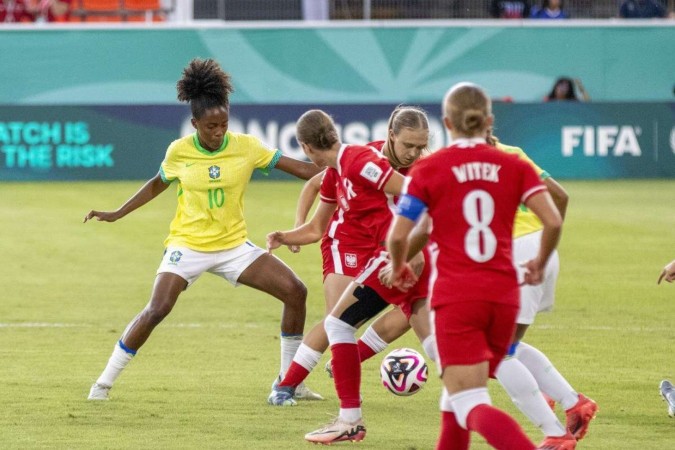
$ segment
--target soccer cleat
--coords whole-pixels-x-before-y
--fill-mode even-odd
[[[109,392],[112,386],[107,386],[102,384],[94,383],[91,388],[89,393],[88,400],[109,400]]]
[[[675,388],[669,380],[663,380],[660,384],[660,393],[663,399],[668,405],[668,415],[671,417],[675,417]]]
[[[303,383],[302,383],[295,388],[295,392],[293,398],[297,400],[310,401],[322,401],[326,399],[323,396],[317,393],[312,391]]]
[[[574,450],[577,444],[577,440],[569,431],[566,435],[562,436],[552,436],[546,437],[542,443],[536,449],[543,450]]]
[[[334,378],[332,368],[332,364],[331,366],[332,361],[330,358],[325,365],[324,368],[324,369],[327,373],[329,378]]]
[[[347,441],[357,442],[363,440],[366,434],[366,428],[361,419],[351,423],[344,421],[338,417],[333,422],[315,431],[306,434],[305,439],[310,442],[319,444],[328,445],[336,442]]]
[[[578,394],[578,401],[574,406],[566,411],[566,425],[567,429],[577,440],[581,440],[586,435],[591,420],[595,418],[598,408],[597,403],[581,394]]]
[[[268,404],[275,406],[296,406],[297,402],[294,400],[295,390],[292,386],[278,386],[278,381],[280,380],[275,380],[272,386],[272,390],[268,398]]]

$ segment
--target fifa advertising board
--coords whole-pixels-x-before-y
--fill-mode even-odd
[[[0,106],[0,181],[148,179],[156,174],[167,147],[173,140],[193,132],[189,108],[182,105],[145,105],[93,106]],[[495,102],[495,134],[503,143],[521,147],[543,168],[559,179],[665,178],[675,176],[675,103],[580,103],[576,102],[521,104]],[[295,120],[308,109],[323,109],[333,116],[344,142],[358,144],[385,138],[388,118],[396,104],[358,105],[307,104],[303,105],[250,105],[236,104],[231,106],[230,131],[255,135],[271,148],[279,148],[287,157],[306,159],[295,138]],[[448,136],[443,127],[439,103],[416,105],[427,111],[430,121],[430,151],[448,145]],[[253,175],[257,179],[277,179],[289,177],[279,171],[273,171],[271,176]]]

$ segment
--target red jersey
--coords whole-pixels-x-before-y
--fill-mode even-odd
[[[369,146],[343,145],[338,152],[336,169],[328,168],[322,180],[320,192],[321,200],[325,202],[337,202],[337,208],[328,226],[324,239],[328,238],[338,240],[341,244],[356,247],[376,248],[384,242],[393,214],[393,202],[382,189],[393,174],[393,169],[386,158],[381,152],[381,142],[379,148]]]
[[[432,221],[431,239],[434,243],[432,252],[431,299],[432,307],[448,303],[471,300],[480,300],[501,303],[517,302],[518,296],[512,293],[518,289],[516,273],[512,260],[512,231],[516,209],[532,195],[546,189],[534,169],[527,163],[516,156],[502,152],[486,144],[483,139],[458,140],[452,145],[418,161],[411,170],[407,182],[407,193],[425,203]]]

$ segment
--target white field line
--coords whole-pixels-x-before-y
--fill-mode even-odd
[[[612,332],[648,333],[659,332],[668,332],[672,330],[672,327],[662,326],[664,327],[622,327],[591,325],[587,326],[541,325],[533,325],[532,328],[546,330],[572,330],[589,331]],[[173,324],[160,325],[165,328],[208,329],[260,328],[260,325],[253,323],[242,324],[238,323],[211,323],[207,324],[199,323],[177,323]],[[0,323],[0,328],[87,328],[98,327],[98,325],[69,323],[33,322],[18,322],[14,323]]]
[[[88,324],[62,323],[36,322],[19,322],[15,323],[0,323],[0,329],[3,328],[88,328],[97,327],[96,325]],[[258,328],[261,327],[257,324],[250,323],[246,324],[232,323],[217,323],[211,324],[189,323],[179,323],[175,324],[160,325],[165,328],[219,328],[223,329],[246,328]]]

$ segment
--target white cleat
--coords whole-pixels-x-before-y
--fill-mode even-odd
[[[293,397],[295,400],[308,401],[322,401],[326,399],[323,396],[317,393],[312,391],[303,383],[302,383],[296,387],[295,392]]]
[[[329,359],[325,365],[324,368],[325,372],[326,371],[329,378],[334,378],[332,368],[331,362],[332,364],[332,359]]]
[[[91,388],[89,393],[88,400],[109,400],[109,392],[112,386],[101,385],[103,384],[94,383]]]
[[[660,392],[663,399],[668,405],[668,415],[671,417],[675,417],[675,387],[667,380],[663,380],[660,385]]]
[[[318,444],[329,445],[336,442],[347,441],[357,442],[363,440],[366,434],[366,429],[364,424],[360,418],[357,422],[350,423],[342,420],[338,417],[331,423],[315,431],[306,434],[304,439],[310,442]]]

